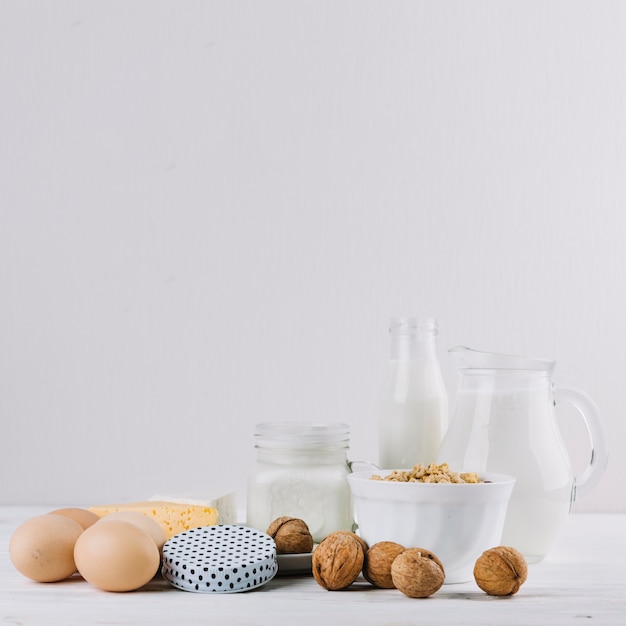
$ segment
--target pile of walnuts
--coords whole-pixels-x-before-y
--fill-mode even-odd
[[[407,548],[395,542],[383,541],[369,547],[361,537],[349,531],[336,531],[326,536],[312,553],[312,573],[318,584],[328,590],[340,590],[348,587],[357,580],[360,574],[371,584],[380,588],[391,589],[395,588],[411,598],[425,598],[437,592],[443,584],[445,576],[444,566],[436,555],[423,548]],[[476,560],[473,572],[477,585],[489,595],[504,596],[515,594],[527,578],[527,564],[522,554],[512,547],[500,546],[487,550]],[[309,553],[313,547],[313,539],[306,523],[298,518],[285,516],[275,519],[266,531],[275,541],[278,554]]]
[[[362,574],[367,581],[378,588],[396,588],[411,598],[425,598],[437,592],[443,584],[445,576],[444,568],[438,557],[430,551],[420,548],[407,548],[395,542],[385,541],[377,543],[370,547],[358,535],[345,531],[330,533],[318,546],[312,554],[312,572],[317,583],[328,590],[338,590],[347,588]],[[513,548],[501,546],[485,551],[477,560],[474,569],[474,577],[479,587],[489,595],[505,596],[515,594],[527,578],[527,566],[523,555]]]

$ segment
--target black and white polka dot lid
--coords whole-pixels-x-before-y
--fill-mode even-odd
[[[178,589],[195,592],[210,593],[231,593],[249,590],[262,586],[276,575],[278,570],[275,541],[268,535],[255,529],[240,525],[218,525],[192,529],[173,536],[163,546],[162,566],[161,570],[163,577]]]

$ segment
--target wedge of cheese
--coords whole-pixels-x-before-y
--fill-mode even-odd
[[[176,494],[160,494],[154,495],[149,498],[150,501],[162,501],[180,504],[197,505],[207,507],[217,508],[218,512],[218,524],[236,524],[238,521],[238,515],[236,497],[235,492],[228,492],[215,497],[212,497],[206,494],[194,493]]]
[[[100,517],[119,511],[136,511],[153,518],[158,522],[165,534],[166,540],[179,533],[194,528],[218,524],[218,508],[191,504],[185,504],[163,501],[147,501],[143,502],[124,503],[90,507],[87,509]]]

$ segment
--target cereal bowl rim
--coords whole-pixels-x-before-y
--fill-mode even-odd
[[[409,482],[374,480],[370,479],[372,475],[379,475],[383,477],[396,470],[394,469],[374,471],[369,470],[354,472],[347,476],[351,487],[358,485],[362,487],[366,485],[374,491],[378,493],[394,491],[414,492],[424,490],[446,489],[455,491],[477,489],[482,491],[504,486],[514,486],[516,478],[511,475],[494,472],[477,472],[480,479],[484,481],[479,483],[443,483]],[[398,471],[411,471],[409,470],[397,470]]]

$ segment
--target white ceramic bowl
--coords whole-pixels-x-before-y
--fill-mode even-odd
[[[407,548],[420,547],[431,551],[442,561],[445,571],[445,584],[472,581],[474,563],[484,550],[500,545],[505,516],[515,480],[512,476],[485,472],[479,476],[486,482],[476,484],[406,483],[387,481],[371,480],[372,470],[353,473],[348,476],[353,498],[355,518],[360,536],[371,546],[381,541],[393,541]],[[376,472],[383,477],[391,470]]]

